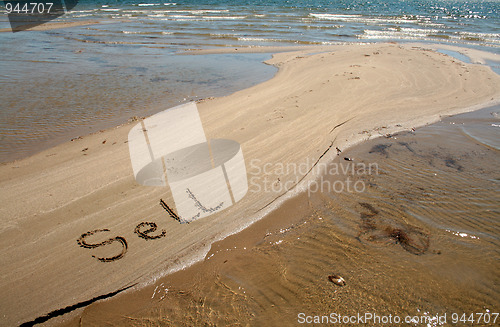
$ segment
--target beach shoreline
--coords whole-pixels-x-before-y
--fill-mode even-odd
[[[279,208],[242,231],[213,244],[204,259],[183,270],[158,279],[148,286],[87,307],[73,318],[68,317],[61,326],[96,325],[105,323],[122,324],[195,325],[204,324],[276,326],[300,324],[300,315],[327,316],[330,322],[342,316],[370,313],[383,316],[422,318],[432,323],[452,312],[472,310],[490,312],[498,304],[494,286],[491,295],[486,290],[494,284],[495,264],[491,254],[498,226],[494,224],[485,229],[468,227],[471,217],[480,226],[483,219],[494,219],[496,197],[485,183],[495,172],[499,143],[492,147],[476,138],[469,142],[459,130],[465,126],[467,130],[479,122],[484,123],[477,131],[491,128],[490,123],[499,119],[499,105],[476,111],[443,118],[439,122],[409,131],[374,138],[346,150],[330,163],[330,167],[343,166],[343,156],[351,157],[359,168],[374,160],[380,171],[362,176],[350,172],[321,177],[339,182],[345,177],[368,183],[369,193],[380,187],[394,190],[387,198],[411,199],[417,194],[422,197],[406,210],[398,209],[402,204],[395,201],[380,201],[377,195],[357,194],[353,191],[309,190],[285,201]],[[384,242],[371,240],[375,233],[358,221],[356,205],[361,207],[361,223],[367,207],[378,215],[380,210],[391,210],[392,216],[385,213],[371,223],[397,226],[409,234],[407,241],[390,241],[390,234]],[[480,191],[466,190],[481,203],[478,208],[474,202],[461,206],[453,201],[454,196],[465,197],[453,189],[465,174],[470,179],[482,178]],[[399,174],[390,182],[379,174],[397,175],[394,171],[387,172],[388,165],[405,164],[423,172],[405,173],[411,181],[400,180],[405,169],[396,168]],[[431,193],[434,187],[450,195],[443,203],[424,205],[430,194],[419,190],[428,189]],[[475,276],[462,276],[473,265],[481,265],[474,270],[486,281],[477,281]],[[407,212],[420,210],[432,223],[426,224]],[[348,286],[336,285],[327,276],[338,273]],[[447,188],[446,183],[437,183],[434,171],[453,186]],[[442,222],[448,215],[454,218],[443,227]],[[447,212],[439,212],[448,199]],[[456,300],[466,294],[470,297],[468,301]],[[460,266],[450,270],[445,267],[457,265],[460,256]],[[345,212],[345,208],[354,210],[354,215]],[[391,283],[380,280],[380,274]],[[468,214],[457,214],[468,209]],[[352,234],[359,228],[361,234]]]
[[[251,192],[238,204],[217,215],[190,225],[192,236],[187,236],[185,226],[174,225],[158,207],[157,202],[160,198],[172,203],[162,190],[137,187],[131,173],[126,136],[133,123],[83,137],[18,161],[0,165],[0,185],[11,192],[2,192],[2,201],[10,204],[2,209],[2,216],[9,218],[2,227],[3,258],[13,256],[23,260],[3,264],[2,272],[8,282],[21,286],[19,290],[3,285],[15,300],[3,303],[4,307],[27,305],[38,300],[37,305],[4,319],[2,323],[22,323],[62,307],[138,282],[143,286],[157,277],[182,269],[204,258],[214,243],[240,231],[262,218],[287,199],[298,194],[317,175],[297,176],[268,176],[276,182],[291,185],[300,178],[301,184],[294,187],[295,193],[284,190],[269,193]],[[415,46],[391,44],[373,44],[314,48],[277,54],[267,62],[281,69],[271,80],[228,96],[199,102],[199,112],[209,138],[228,138],[237,140],[242,146],[249,175],[259,178],[254,169],[266,163],[281,163],[308,164],[320,159],[326,163],[337,155],[331,146],[344,149],[376,136],[390,134],[435,122],[441,117],[478,109],[498,102],[500,98],[500,78],[484,66],[462,64],[447,56]],[[88,249],[79,248],[75,243],[79,235],[92,229],[111,229],[114,235],[125,235],[129,241],[127,253],[123,260],[111,263],[97,262]],[[143,219],[156,221],[169,231],[169,235],[185,235],[174,241],[143,244],[130,231]],[[54,292],[53,288],[62,282],[73,280],[76,274],[79,282],[67,289]],[[45,285],[28,299],[19,295],[41,282]],[[33,253],[33,246],[39,247],[49,260],[43,260]],[[12,273],[20,270],[39,275],[36,279]],[[27,262],[34,260],[45,262],[43,269]],[[28,199],[33,204],[26,208],[18,199]],[[39,300],[50,288],[52,293],[44,302]],[[154,266],[147,271],[140,273],[140,266]],[[103,277],[113,276],[102,285]]]
[[[42,25],[37,24],[31,27],[26,27],[22,30],[31,31],[47,31],[57,29],[77,27],[108,23],[109,22],[105,22],[98,20],[84,20],[82,21],[65,21],[49,22],[41,24]],[[12,28],[4,28],[0,29],[0,33],[12,32]],[[29,24],[26,25],[29,26]]]

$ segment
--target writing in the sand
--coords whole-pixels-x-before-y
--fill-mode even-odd
[[[93,255],[91,256],[102,262],[110,262],[118,260],[124,257],[128,248],[128,244],[125,238],[121,236],[112,237],[100,242],[89,242],[87,239],[91,237],[98,238],[97,234],[112,232],[108,229],[96,229],[82,234],[77,240],[78,245],[83,248],[90,249],[95,249],[108,246],[113,250],[115,247],[119,253],[113,256],[99,256]],[[134,232],[137,236],[147,241],[159,239],[166,236],[166,230],[157,231],[159,227],[153,222],[141,222],[135,227]],[[190,220],[185,220],[181,218],[160,198],[160,205],[169,215],[172,219],[182,224],[189,224]],[[120,250],[118,251],[118,246],[120,246]]]
[[[123,258],[126,253],[128,248],[128,244],[125,238],[121,236],[117,236],[112,238],[107,239],[103,241],[95,243],[91,243],[87,242],[87,238],[92,236],[96,234],[110,232],[110,229],[96,229],[82,234],[78,239],[77,242],[81,247],[89,249],[94,249],[105,246],[117,243],[121,245],[121,251],[116,255],[108,257],[100,257],[93,255],[91,256],[102,262],[111,262]],[[157,231],[158,228],[155,222],[141,222],[135,227],[134,232],[141,238],[148,240],[153,240],[161,238],[166,235],[166,231],[162,230],[158,234]]]

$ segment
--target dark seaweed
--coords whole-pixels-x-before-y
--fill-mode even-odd
[[[459,164],[458,164],[456,160],[451,157],[446,157],[444,160],[445,163],[447,167],[453,168],[457,170],[458,171],[462,171],[463,169],[463,167]]]
[[[357,238],[360,240],[362,236],[366,240],[373,242],[380,241],[389,241],[402,246],[404,250],[415,255],[420,255],[425,253],[429,249],[430,243],[429,235],[417,227],[395,221],[388,219],[383,220],[379,217],[380,211],[376,209],[373,205],[363,202],[359,202],[360,206],[364,208],[368,212],[361,212],[360,215],[361,220],[360,231]]]
[[[369,152],[370,153],[378,153],[387,157],[387,158],[389,157],[389,153],[386,151],[390,146],[391,148],[392,144],[376,144],[378,145],[374,145]]]

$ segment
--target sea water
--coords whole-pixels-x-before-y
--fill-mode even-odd
[[[186,0],[177,2],[145,1],[80,0],[75,8],[54,22],[97,21],[101,23],[88,26],[49,30],[0,33],[0,155],[0,162],[20,158],[80,135],[117,125],[132,117],[149,115],[180,103],[205,97],[226,95],[271,78],[277,69],[261,64],[270,54],[183,56],[186,50],[220,47],[275,46],[309,44],[333,44],[350,42],[403,41],[443,42],[500,52],[500,1],[326,1],[289,0],[285,1],[204,1]],[[5,7],[0,4],[0,28],[9,28]]]

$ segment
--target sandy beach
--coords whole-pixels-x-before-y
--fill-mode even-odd
[[[133,178],[126,136],[137,121],[108,130],[78,138],[27,158],[0,165],[1,267],[1,325],[18,325],[67,307],[132,286],[128,291],[141,288],[164,275],[180,270],[205,257],[213,243],[244,229],[305,188],[307,182],[316,179],[316,174],[298,175],[292,172],[281,174],[264,174],[264,165],[288,164],[312,166],[315,162],[328,162],[337,156],[336,147],[343,150],[368,139],[413,128],[434,122],[445,116],[473,110],[498,102],[500,98],[500,77],[484,65],[466,64],[421,45],[380,44],[301,48],[276,54],[267,63],[280,68],[275,77],[268,81],[225,97],[199,101],[198,106],[207,139],[226,138],[241,143],[249,178],[262,188],[250,188],[248,194],[238,203],[222,212],[183,226],[171,219],[159,203],[161,198],[168,203],[174,203],[168,188],[139,186]],[[82,248],[77,242],[81,235],[95,230],[107,230],[95,243],[118,237],[127,243],[118,242],[94,249]],[[134,230],[141,222],[152,222],[167,233],[165,237],[147,241],[138,237]],[[95,257],[112,257],[122,253],[122,258],[109,262],[101,262]],[[481,52],[475,52],[476,62],[481,62]],[[63,316],[48,321],[54,323],[63,321]],[[267,180],[276,187],[264,189]],[[294,220],[293,215],[279,219]]]
[[[403,323],[419,326],[447,325],[464,322],[463,313],[472,312],[474,321],[485,325],[493,325],[499,301],[497,249],[499,245],[498,200],[496,178],[498,165],[500,105],[444,118],[436,123],[419,128],[369,140],[348,149],[328,164],[328,172],[315,181],[324,186],[346,184],[349,179],[356,185],[363,185],[363,191],[343,190],[337,187],[318,189],[312,183],[307,192],[288,200],[270,214],[243,231],[213,244],[205,259],[186,269],[164,277],[136,292],[130,292],[91,305],[65,326],[123,325],[140,326],[191,326],[195,325],[288,326],[317,322],[324,324],[346,324],[384,326]],[[357,167],[337,174],[335,167]],[[378,167],[370,173],[362,170],[366,165]],[[346,156],[354,161],[345,161]]]
[[[36,31],[45,31],[57,29],[74,27],[92,25],[103,23],[101,21],[89,20],[84,20],[86,21],[58,22],[53,22],[45,23],[42,25],[37,25],[32,27],[24,28],[23,26],[23,30]],[[3,33],[12,32],[12,28],[3,28],[5,29],[0,29],[0,33]]]

